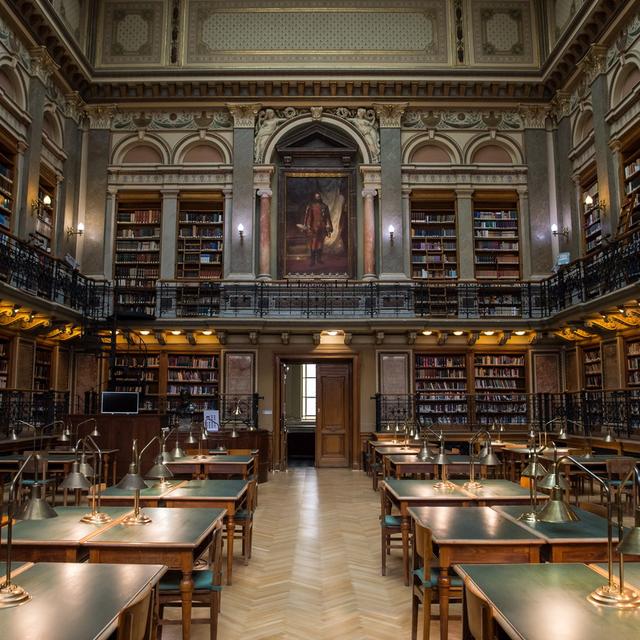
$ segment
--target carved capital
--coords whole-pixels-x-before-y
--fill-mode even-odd
[[[550,103],[551,113],[557,123],[563,118],[569,115],[570,111],[570,93],[563,91],[557,91]]]
[[[271,190],[271,180],[275,170],[274,165],[258,165],[254,167],[254,188],[258,190],[262,189],[267,190]]]
[[[407,101],[403,103],[373,103],[372,105],[376,113],[379,120],[379,124],[381,128],[400,128],[401,124],[402,118],[409,104]]]
[[[233,124],[234,128],[247,128],[254,129],[256,116],[262,107],[261,103],[227,103],[226,106],[230,113],[233,119]]]
[[[257,195],[262,199],[269,199],[272,197],[273,193],[271,189],[269,188],[262,188],[257,190]]]
[[[44,85],[47,85],[51,76],[60,67],[55,62],[48,52],[45,46],[39,46],[29,50],[31,67],[30,65],[30,71],[31,75],[39,78]]]
[[[361,165],[360,168],[363,180],[363,185],[365,189],[379,189],[381,186],[381,167],[378,165]]]
[[[524,129],[544,129],[549,112],[549,107],[545,105],[533,104],[522,104],[519,108],[519,113],[524,124]]]
[[[85,103],[78,92],[74,91],[66,94],[63,106],[63,111],[65,115],[73,120],[77,123],[82,119]]]
[[[362,193],[362,197],[366,199],[369,198],[374,198],[377,194],[377,190],[373,188],[364,188],[361,193]]]
[[[84,115],[88,118],[90,129],[110,129],[114,117],[116,113],[116,105],[88,105],[83,108]]]
[[[600,75],[606,72],[606,65],[607,47],[600,45],[593,44],[588,52],[582,60],[582,66],[588,82],[591,83]]]

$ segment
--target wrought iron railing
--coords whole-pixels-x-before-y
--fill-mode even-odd
[[[19,423],[20,419],[36,426],[44,426],[64,417],[69,414],[69,392],[62,391],[19,390],[13,389],[0,389],[0,430],[7,436],[11,428],[15,428],[18,434],[26,428]]]

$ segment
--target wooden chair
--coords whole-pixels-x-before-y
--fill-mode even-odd
[[[607,517],[607,507],[603,505],[590,502],[580,502],[579,507],[584,510],[594,514],[602,517],[606,519]]]
[[[192,598],[192,608],[209,608],[209,618],[192,618],[192,624],[209,624],[210,634],[210,640],[216,640],[222,588],[222,527],[217,527],[213,534],[212,542],[209,548],[209,569],[193,571],[194,588]],[[165,608],[172,607],[181,607],[181,599],[180,584],[182,576],[181,571],[171,570],[166,573],[160,581],[159,594],[158,640],[162,639],[162,630],[164,625],[181,625],[181,619],[168,619],[163,617]]]
[[[141,592],[131,604],[119,614],[118,623],[116,636],[116,640],[150,640],[153,636],[154,589],[150,588],[145,591]]]
[[[464,606],[466,614],[463,635],[466,636],[465,631],[475,640],[493,640],[495,633],[492,609],[486,600],[483,595],[471,581],[467,580],[464,584]]]
[[[381,534],[381,575],[386,576],[386,564],[387,556],[391,554],[391,549],[402,549],[401,524],[401,516],[391,514],[391,504],[386,493],[386,486],[383,481],[380,486],[381,510],[380,518]]]
[[[412,640],[417,640],[418,607],[422,604],[422,613],[423,627],[422,640],[429,640],[430,635],[431,611],[431,606],[438,599],[438,579],[440,571],[438,567],[433,564],[434,559],[431,530],[415,522],[413,543],[414,557],[412,596],[412,619],[411,636]],[[449,591],[450,600],[462,600],[463,584],[461,578],[451,571],[449,577],[450,584]]]
[[[254,460],[254,472],[250,479],[256,481],[255,490],[255,506],[258,507],[258,485],[259,459],[259,452],[256,453],[257,449],[245,448],[243,449],[239,448],[237,449],[228,449],[228,455],[235,456],[253,456]]]
[[[638,461],[636,458],[618,456],[617,457],[606,460],[607,478],[607,482],[611,491],[611,498],[615,501],[617,492],[633,500],[634,494],[634,478],[632,477],[623,485],[623,480],[634,467]],[[602,491],[601,493],[601,502],[602,500]]]
[[[245,566],[247,564],[252,555],[252,546],[253,518],[256,506],[256,492],[257,484],[256,480],[250,480],[248,489],[246,507],[237,511],[234,517],[234,539],[240,539],[242,542],[242,554]],[[225,527],[223,534],[224,539],[227,540],[227,532]]]
[[[36,477],[38,478],[37,483],[44,486],[44,494],[45,499],[48,490],[51,497],[51,504],[55,506],[55,497],[57,485],[56,478],[48,476],[48,455],[46,451],[25,451],[25,456],[31,455],[35,456],[26,464],[22,478],[20,480],[21,489],[25,487],[30,489],[36,482]]]

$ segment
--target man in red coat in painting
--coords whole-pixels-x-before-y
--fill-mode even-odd
[[[310,251],[310,266],[315,266],[316,262],[322,265],[322,254],[325,238],[331,235],[333,228],[329,208],[323,201],[320,193],[316,192],[305,210],[304,223],[303,223],[308,235],[308,240]]]

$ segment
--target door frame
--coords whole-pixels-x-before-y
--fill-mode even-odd
[[[282,408],[281,379],[281,368],[283,364],[292,363],[302,364],[307,363],[325,364],[330,363],[349,363],[351,370],[351,401],[352,405],[351,420],[349,427],[349,468],[360,469],[360,455],[359,451],[360,443],[360,406],[359,399],[360,381],[359,354],[344,354],[337,352],[328,353],[284,354],[278,353],[274,354],[274,402],[272,446],[272,465],[274,469],[280,468],[282,455],[280,444],[281,440],[281,412]]]

